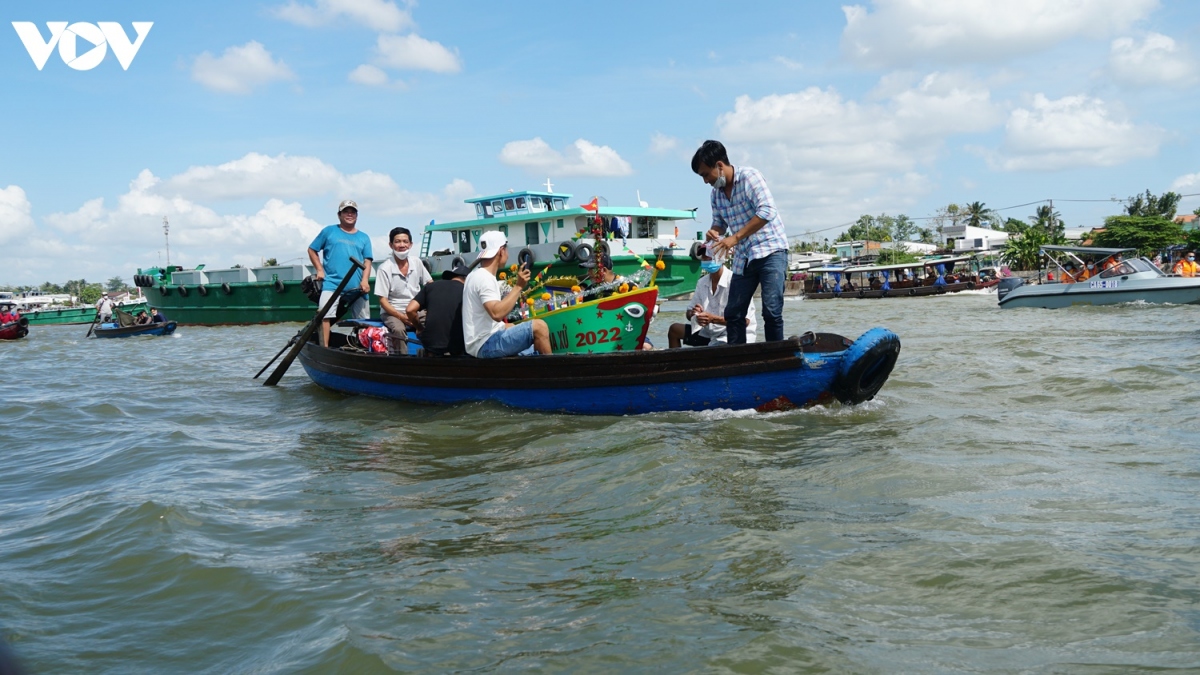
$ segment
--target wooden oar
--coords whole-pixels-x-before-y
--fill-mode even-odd
[[[344,276],[337,288],[328,301],[319,310],[300,335],[299,339],[293,338],[294,342],[291,350],[275,370],[264,383],[264,386],[275,386],[285,373],[304,346],[309,340],[327,313],[339,299],[346,285],[356,270],[364,269],[363,263],[351,257],[352,269]]]
[[[99,318],[100,318],[100,314],[97,309],[97,313],[92,323],[89,327],[87,334],[85,335],[85,339],[90,337]]]

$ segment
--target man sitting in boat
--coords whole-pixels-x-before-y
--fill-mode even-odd
[[[0,324],[6,324],[18,321],[20,317],[16,310],[14,305],[8,304],[0,306]]]
[[[413,325],[420,334],[424,355],[432,357],[451,356],[461,356],[465,354],[462,307],[463,303],[464,282],[470,270],[461,264],[442,273],[442,279],[424,286],[406,306],[406,313],[409,324]],[[423,324],[419,315],[423,310],[425,315]]]
[[[1179,276],[1186,277],[1195,277],[1200,276],[1200,264],[1196,263],[1195,251],[1188,251],[1186,255],[1177,262],[1173,269],[1173,273]]]
[[[508,260],[507,241],[506,236],[498,231],[486,231],[479,240],[479,253],[475,264],[480,265],[467,276],[463,293],[463,324],[464,342],[467,353],[478,358],[496,358],[527,353],[551,354],[548,326],[543,320],[534,319],[515,324],[507,324],[503,321],[515,308],[531,278],[529,266],[522,266],[511,277],[513,285],[508,294],[502,297],[497,275]]]
[[[139,311],[136,316],[135,321],[135,325],[143,325],[151,323],[150,316],[144,311]]]
[[[407,331],[417,326],[408,322],[407,307],[421,289],[434,280],[421,262],[410,260],[409,255],[412,245],[411,232],[405,227],[396,227],[389,232],[389,244],[393,254],[377,267],[374,293],[378,298],[383,322],[389,331],[391,353],[408,354]]]
[[[676,349],[684,345],[697,347],[721,344],[727,341],[724,311],[728,301],[731,276],[722,263],[713,260],[706,246],[701,254],[701,270],[706,273],[698,282],[686,312],[689,324],[672,324],[668,331],[669,348]],[[756,321],[754,304],[752,302],[747,310],[746,327],[746,342],[751,343],[756,342]]]
[[[152,312],[151,323],[165,323],[165,318],[156,307],[151,309]]]
[[[1074,264],[1068,262],[1065,266],[1064,271],[1061,276],[1060,282],[1071,284],[1076,283],[1079,272]]]
[[[587,278],[580,283],[585,288],[590,288],[599,285],[613,282],[616,278],[613,268],[612,260],[609,254],[593,252],[592,256],[585,262],[580,263],[580,267],[589,270]],[[610,291],[604,295],[611,295],[613,291]]]
[[[1085,268],[1079,271],[1079,273],[1075,276],[1075,280],[1081,282],[1089,280],[1095,273],[1095,263],[1092,261],[1088,261]]]

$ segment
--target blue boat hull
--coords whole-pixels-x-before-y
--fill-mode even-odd
[[[623,415],[659,412],[751,408],[764,411],[816,405],[839,400],[850,405],[872,398],[889,376],[900,349],[899,339],[888,330],[876,327],[852,343],[837,335],[809,335],[779,342],[694,349],[591,355],[562,355],[488,360],[415,358],[352,353],[308,344],[300,353],[301,364],[315,384],[332,391],[421,404],[446,405],[492,400],[519,409],[589,415]]]
[[[138,336],[161,336],[170,335],[175,331],[177,324],[172,321],[162,323],[142,324],[123,328],[111,323],[102,324],[92,332],[97,338],[120,338]]]

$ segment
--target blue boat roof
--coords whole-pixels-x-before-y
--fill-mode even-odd
[[[569,200],[573,195],[570,193],[556,193],[544,191],[510,191],[503,193],[489,196],[470,198],[463,201],[466,203],[472,204],[525,196],[541,197],[545,198]]]

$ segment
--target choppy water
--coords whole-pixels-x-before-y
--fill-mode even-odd
[[[38,327],[25,341],[0,345],[0,632],[32,672],[377,672],[381,671],[1099,673],[1200,670],[1200,307],[1127,306],[1101,309],[998,310],[991,295],[907,300],[787,303],[788,333],[814,328],[854,336],[876,324],[898,332],[905,345],[893,377],[876,400],[854,409],[835,407],[764,415],[732,411],[619,418],[581,418],[516,412],[488,404],[435,410],[334,395],[313,387],[297,364],[276,390],[249,379],[297,327],[181,328],[175,338],[84,341],[85,327]],[[662,339],[672,314],[664,310],[652,332]]]

